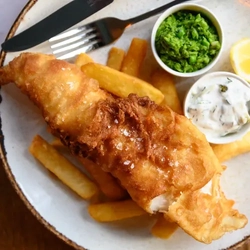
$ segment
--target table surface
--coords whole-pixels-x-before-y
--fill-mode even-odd
[[[0,205],[0,249],[3,250],[65,250],[74,250],[72,248],[62,241],[49,231],[41,224],[37,220],[26,207],[14,190],[6,176],[2,166],[0,166],[0,196],[1,200]],[[0,44],[4,41],[9,29],[21,10],[27,2],[27,0],[11,0],[11,5],[9,0],[0,0]]]

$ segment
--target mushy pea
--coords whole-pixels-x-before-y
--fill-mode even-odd
[[[221,47],[217,31],[213,24],[205,17],[201,13],[190,11],[178,11],[168,17],[162,22],[157,31],[156,34],[155,44],[157,52],[162,61],[169,67],[176,71],[184,73],[189,72],[193,72],[203,68],[208,65],[217,54]]]

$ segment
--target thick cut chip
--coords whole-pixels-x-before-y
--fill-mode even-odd
[[[109,52],[107,63],[108,68],[109,67],[117,70],[120,71],[120,69],[121,69],[125,54],[125,51],[119,48],[113,47],[112,47]]]
[[[178,229],[178,224],[177,224],[166,219],[163,214],[160,214],[156,222],[152,228],[151,231],[152,235],[153,235],[158,238],[165,239],[166,239],[170,238],[173,233]]]
[[[63,156],[52,146],[48,143],[41,137],[38,135],[34,137],[29,149],[32,155],[42,163],[42,165],[54,174],[65,184],[71,189],[84,199],[89,199],[98,193],[98,189],[95,183],[90,180],[79,170],[70,162]]]
[[[250,132],[248,132],[241,140],[226,144],[219,145],[221,144],[216,145],[212,145],[212,148],[215,154],[221,163],[239,155],[250,151]]]
[[[153,101],[158,104],[161,103],[165,96],[157,89],[148,83],[135,77],[133,77],[103,65],[95,63],[88,63],[90,64],[82,65],[81,70],[89,77],[95,79],[99,82],[100,87],[120,97],[126,97],[132,93],[136,93],[138,96],[143,97],[147,96]]]
[[[87,54],[86,53],[82,53],[78,55],[76,59],[75,64],[80,67],[88,63],[93,62],[94,62],[92,58]]]
[[[152,85],[156,88],[160,90],[164,95],[164,99],[161,105],[165,105],[169,106],[172,110],[179,114],[183,115],[183,110],[178,95],[175,85],[174,80],[172,75],[161,69],[158,69],[153,73],[152,78]]]
[[[133,76],[138,77],[140,70],[142,64],[145,58],[147,50],[147,41],[143,39],[138,38],[134,38],[131,42],[129,49],[123,61],[121,71],[129,75]]]
[[[143,209],[138,206],[134,201],[130,200],[124,200],[126,201],[110,202],[98,204],[93,204],[89,206],[88,211],[92,218],[100,222],[108,222],[121,220],[138,216],[145,215],[146,213]]]

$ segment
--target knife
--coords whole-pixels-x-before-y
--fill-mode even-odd
[[[32,47],[41,43],[62,32],[105,7],[113,2],[115,0],[74,0],[47,17],[31,27],[6,41],[2,45],[2,50],[11,52],[24,50]]]

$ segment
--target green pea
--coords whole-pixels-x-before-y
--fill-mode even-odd
[[[221,47],[217,30],[208,18],[197,12],[193,11],[185,11],[181,10],[171,15],[164,20],[159,27],[156,33],[155,42],[156,51],[163,62],[165,64],[174,70],[181,72],[193,72],[202,68],[209,64],[219,51]]]

